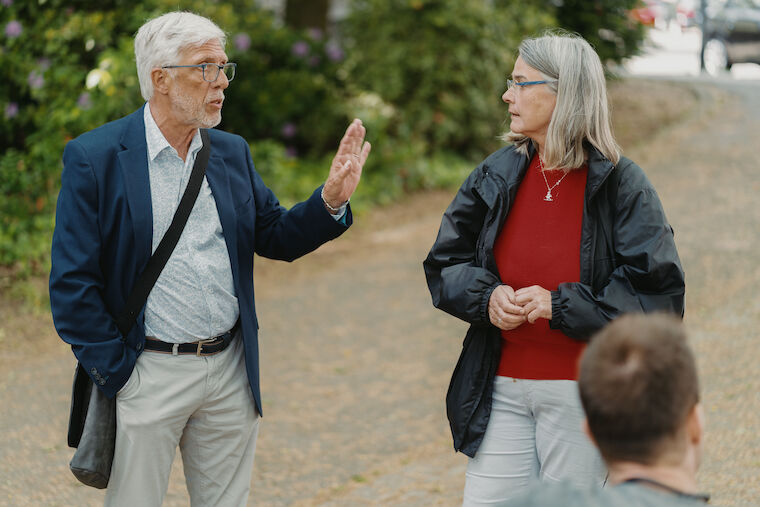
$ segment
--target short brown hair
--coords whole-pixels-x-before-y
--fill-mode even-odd
[[[680,320],[673,316],[658,314],[650,315],[632,314],[618,318],[594,336],[581,357],[578,381],[581,399],[592,435],[606,461],[633,461],[649,465],[655,462],[665,450],[664,446],[676,436],[690,412],[699,400],[699,386],[694,356],[687,343],[685,330]]]

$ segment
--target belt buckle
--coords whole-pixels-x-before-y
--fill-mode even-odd
[[[202,350],[203,345],[216,341],[216,338],[208,338],[210,339],[199,340],[197,343],[197,347],[196,356],[200,358]]]

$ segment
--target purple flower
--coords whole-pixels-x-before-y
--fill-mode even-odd
[[[15,20],[13,20],[6,24],[5,29],[5,35],[9,38],[16,38],[22,33],[23,29],[21,23]]]
[[[81,93],[77,100],[77,104],[79,108],[84,110],[88,110],[91,106],[90,94],[88,92],[85,92]]]
[[[281,129],[281,133],[284,138],[291,138],[295,136],[297,132],[297,128],[295,124],[291,123],[287,123],[283,125]]]
[[[345,55],[342,49],[336,44],[331,44],[326,47],[326,52],[327,56],[331,61],[336,62],[342,61],[344,59]]]
[[[285,151],[286,156],[290,158],[297,158],[298,154],[298,153],[295,147],[289,146],[288,146]]]
[[[41,73],[37,71],[31,71],[28,76],[28,83],[31,89],[37,89],[41,88],[44,84],[44,79]]]
[[[321,61],[320,57],[316,55],[310,57],[308,63],[310,67],[315,67],[319,65]]]
[[[39,59],[38,59],[37,63],[38,63],[39,68],[44,71],[50,68],[51,64],[51,63],[50,59],[44,57]]]
[[[304,57],[308,55],[310,51],[309,44],[304,41],[299,41],[294,43],[291,49],[292,54],[299,57]]]
[[[8,119],[15,117],[18,113],[19,112],[19,108],[18,104],[14,102],[9,102],[11,103],[8,103],[5,109],[5,117]]]
[[[0,3],[5,6],[8,7],[9,7],[13,4],[13,0],[0,0]]]
[[[251,44],[251,39],[246,33],[240,33],[235,36],[234,41],[234,45],[237,50],[242,51],[246,51],[250,48]]]
[[[312,40],[319,41],[323,38],[323,33],[321,29],[317,28],[311,28],[307,30],[307,34]]]

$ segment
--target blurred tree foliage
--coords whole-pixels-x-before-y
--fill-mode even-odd
[[[622,59],[636,54],[644,37],[644,26],[631,18],[627,13],[633,8],[643,5],[643,0],[557,0],[556,5],[555,16],[559,27],[581,34],[595,49],[599,55],[601,60],[606,63],[615,62],[619,63]],[[554,0],[548,0],[550,5],[556,4]]]
[[[609,41],[614,42],[609,58],[617,59],[633,50],[635,43],[624,11],[633,0],[598,0],[573,7],[577,0],[499,0],[462,2],[457,0],[355,0],[336,34],[327,34],[321,29],[294,30],[248,0],[0,0],[0,59],[3,71],[0,91],[0,266],[12,266],[18,274],[46,270],[64,143],[82,133],[137,109],[142,103],[134,64],[133,37],[140,25],[150,18],[179,7],[211,18],[228,33],[227,55],[238,64],[238,74],[228,90],[221,128],[240,134],[250,142],[257,169],[287,205],[307,195],[325,176],[335,146],[350,118],[362,118],[374,147],[355,203],[387,202],[405,191],[458,183],[474,162],[498,146],[497,136],[504,127],[506,108],[500,100],[520,39],[558,25],[581,32],[600,49]]]
[[[406,140],[419,146],[420,154],[449,150],[464,154],[482,154],[495,146],[496,128],[506,117],[500,97],[504,90],[506,77],[511,71],[516,46],[523,37],[553,24],[552,18],[537,7],[514,2],[514,10],[492,7],[488,2],[463,2],[456,0],[355,0],[345,27],[346,42],[351,44],[345,71],[352,76],[350,83],[361,91],[373,93],[390,106],[387,134],[393,138]]]

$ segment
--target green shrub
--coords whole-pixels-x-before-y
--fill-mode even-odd
[[[227,55],[239,64],[237,76],[228,90],[221,128],[241,135],[251,143],[256,167],[286,205],[303,198],[325,178],[336,144],[351,117],[362,118],[374,147],[354,204],[389,203],[402,192],[458,184],[472,165],[501,144],[496,138],[505,126],[506,107],[500,99],[520,39],[558,24],[579,32],[596,45],[604,60],[631,54],[641,30],[630,26],[623,13],[634,0],[594,0],[592,8],[581,7],[575,0],[501,0],[465,2],[457,0],[355,0],[337,38],[315,31],[299,32],[282,25],[248,0],[131,0],[0,0],[0,57],[5,71],[0,88],[0,266],[17,274],[46,271],[64,143],[80,134],[133,111],[142,104],[133,58],[133,35],[146,19],[180,7],[211,18],[228,33]],[[615,51],[607,55],[604,41],[614,41]]]
[[[67,141],[88,130],[132,112],[142,104],[134,62],[133,35],[146,19],[177,8],[176,0],[147,0],[140,2],[121,0],[3,0],[0,4],[0,55],[6,72],[0,84],[0,147],[0,266],[15,266],[16,274],[46,271],[56,195],[59,187],[62,151]],[[282,143],[291,155],[302,152],[320,160],[328,149],[333,151],[348,120],[341,104],[345,103],[337,68],[343,58],[342,50],[316,33],[301,34],[275,23],[271,13],[252,6],[247,0],[227,0],[223,2],[183,1],[182,8],[213,18],[229,34],[228,52],[230,59],[239,63],[238,74],[227,94],[230,100],[225,110],[223,128],[238,133],[250,141],[270,139]],[[277,173],[285,182],[291,176]],[[289,158],[285,167],[296,166]]]
[[[0,127],[0,192],[4,198],[0,201],[0,265],[17,265],[25,272],[39,268],[44,270],[61,165],[60,158],[65,143],[74,136],[113,117],[125,107],[125,97],[110,75],[120,70],[117,64],[109,69],[110,64],[103,57],[119,44],[123,33],[136,23],[145,11],[129,2],[112,1],[111,10],[101,10],[97,1],[81,1],[70,7],[71,3],[61,0],[35,1],[4,0],[0,9],[0,24],[3,28],[0,50],[4,69],[8,70],[0,83],[0,105],[4,117]],[[104,77],[95,89],[86,89],[85,82],[88,72],[99,65]]]

